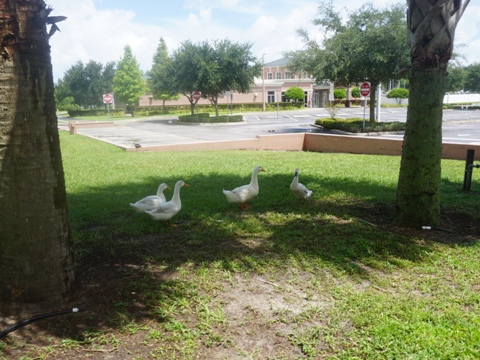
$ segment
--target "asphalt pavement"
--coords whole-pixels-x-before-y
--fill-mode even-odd
[[[330,116],[326,109],[320,108],[287,111],[248,113],[243,114],[244,121],[240,123],[202,124],[190,124],[180,123],[177,116],[158,116],[147,118],[137,118],[115,121],[113,126],[106,126],[77,128],[77,134],[83,135],[122,147],[134,147],[136,143],[143,147],[164,145],[185,144],[219,141],[250,139],[255,138],[259,135],[302,132],[316,132],[317,128],[313,126],[316,119]],[[444,115],[443,132],[444,142],[456,142],[476,144],[480,145],[480,111],[472,110],[445,110]],[[385,122],[406,120],[406,108],[381,108],[380,121]],[[340,109],[337,114],[338,118],[364,117],[364,111],[367,122],[369,117],[368,108],[355,107]],[[59,127],[68,131],[68,122],[71,121],[92,123],[92,121],[77,119],[73,120],[66,117],[59,117]],[[404,135],[382,135],[401,139]]]

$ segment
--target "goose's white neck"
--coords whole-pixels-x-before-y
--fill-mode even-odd
[[[176,184],[175,188],[174,189],[174,193],[172,199],[172,201],[179,203],[181,202],[180,197],[180,189],[182,186],[182,184]]]
[[[259,170],[255,169],[252,174],[250,185],[255,187],[258,188],[258,176]]]
[[[294,174],[293,182],[294,184],[298,184],[299,181],[298,172],[299,171],[295,171]]]

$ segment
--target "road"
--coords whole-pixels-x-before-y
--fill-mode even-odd
[[[273,114],[260,113],[244,116],[249,124],[258,124],[258,129],[264,129],[272,128],[272,131],[283,132],[304,131],[302,132],[312,131],[311,126],[315,119],[331,117],[325,109],[309,109],[304,111]],[[480,144],[480,111],[476,110],[445,110],[443,113],[443,123],[442,127],[443,141],[448,142],[476,144]],[[380,118],[382,122],[402,121],[406,121],[407,108],[381,108]],[[363,108],[343,108],[337,114],[337,118],[350,118],[354,117],[363,118],[364,115]],[[383,134],[378,136],[393,138],[403,138],[403,135],[387,135]],[[369,118],[368,107],[365,112],[366,122]]]
[[[249,113],[243,114],[245,121],[241,123],[232,123],[200,125],[196,124],[192,125],[178,124],[176,116],[164,116],[118,121],[115,127],[79,129],[77,133],[122,146],[133,146],[133,143],[139,143],[143,146],[150,146],[170,144],[180,144],[197,142],[237,140],[254,138],[259,135],[300,132],[313,132],[317,130],[312,126],[316,119],[330,117],[329,113],[323,108],[286,111]],[[445,110],[443,116],[443,142],[449,142],[475,144],[480,144],[480,111],[472,110]],[[381,122],[406,121],[406,108],[381,108]],[[357,107],[353,108],[341,108],[337,114],[337,118],[349,118],[356,117],[363,118],[363,108]],[[403,135],[384,134],[379,136],[394,138],[403,138]],[[368,122],[369,114],[367,107],[365,116]],[[59,119],[65,121],[69,119]]]

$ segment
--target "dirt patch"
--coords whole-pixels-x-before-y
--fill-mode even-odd
[[[81,260],[80,269],[83,292],[79,301],[88,311],[84,313],[38,321],[12,332],[0,344],[0,359],[14,359],[30,357],[57,359],[85,358],[92,359],[136,359],[159,358],[180,358],[227,359],[296,359],[307,358],[300,336],[307,333],[312,329],[328,325],[326,316],[306,316],[311,312],[318,314],[327,313],[334,305],[334,298],[323,297],[321,289],[311,291],[300,284],[310,283],[313,277],[329,278],[329,274],[302,272],[291,273],[280,271],[274,274],[234,273],[231,278],[218,281],[218,287],[208,305],[211,310],[221,309],[216,324],[192,341],[196,342],[194,354],[182,353],[184,346],[161,329],[166,320],[164,314],[152,312],[152,300],[138,289],[138,283],[147,284],[149,291],[172,283],[177,287],[165,295],[166,301],[182,297],[181,275],[174,263],[167,267],[154,267],[150,264],[126,257],[116,260],[115,254],[107,258],[99,255]],[[451,213],[442,215],[442,228],[430,230],[408,229],[392,225],[390,216],[392,209],[386,206],[382,209],[378,207],[357,209],[366,223],[404,236],[449,244],[466,244],[480,241],[480,226],[474,219],[464,214]],[[138,246],[138,253],[152,254],[178,239],[151,235],[133,239],[118,239]],[[178,311],[176,321],[190,326],[185,331],[193,331],[198,334],[204,331],[197,322],[194,308],[187,312]],[[316,342],[317,358],[328,358],[330,349],[327,343],[321,340]],[[11,325],[18,320],[0,317],[0,331]],[[358,284],[359,290],[373,286],[365,279]],[[350,325],[346,322],[339,325],[347,330]],[[181,246],[174,251],[182,252]],[[313,334],[321,339],[321,334]],[[365,272],[372,271],[365,267]]]

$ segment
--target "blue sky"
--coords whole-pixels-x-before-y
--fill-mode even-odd
[[[175,0],[46,0],[47,4],[54,8],[52,15],[68,16],[67,20],[58,24],[61,31],[51,38],[52,61],[55,80],[62,77],[66,70],[80,60],[85,63],[92,59],[102,63],[120,60],[125,45],[129,44],[143,71],[149,71],[160,37],[164,38],[170,52],[174,50],[184,41],[189,40],[195,42],[228,38],[233,41],[252,43],[252,53],[260,59],[264,53],[266,63],[281,58],[284,52],[302,48],[302,44],[295,32],[298,28],[306,28],[312,35],[320,37],[319,31],[310,22],[316,17],[319,1],[297,0]],[[456,50],[466,56],[464,63],[480,62],[480,7],[480,0],[472,0],[457,28],[455,42]],[[379,8],[396,3],[403,3],[403,0],[334,0],[335,8],[340,11],[346,7],[353,10],[368,2]]]

